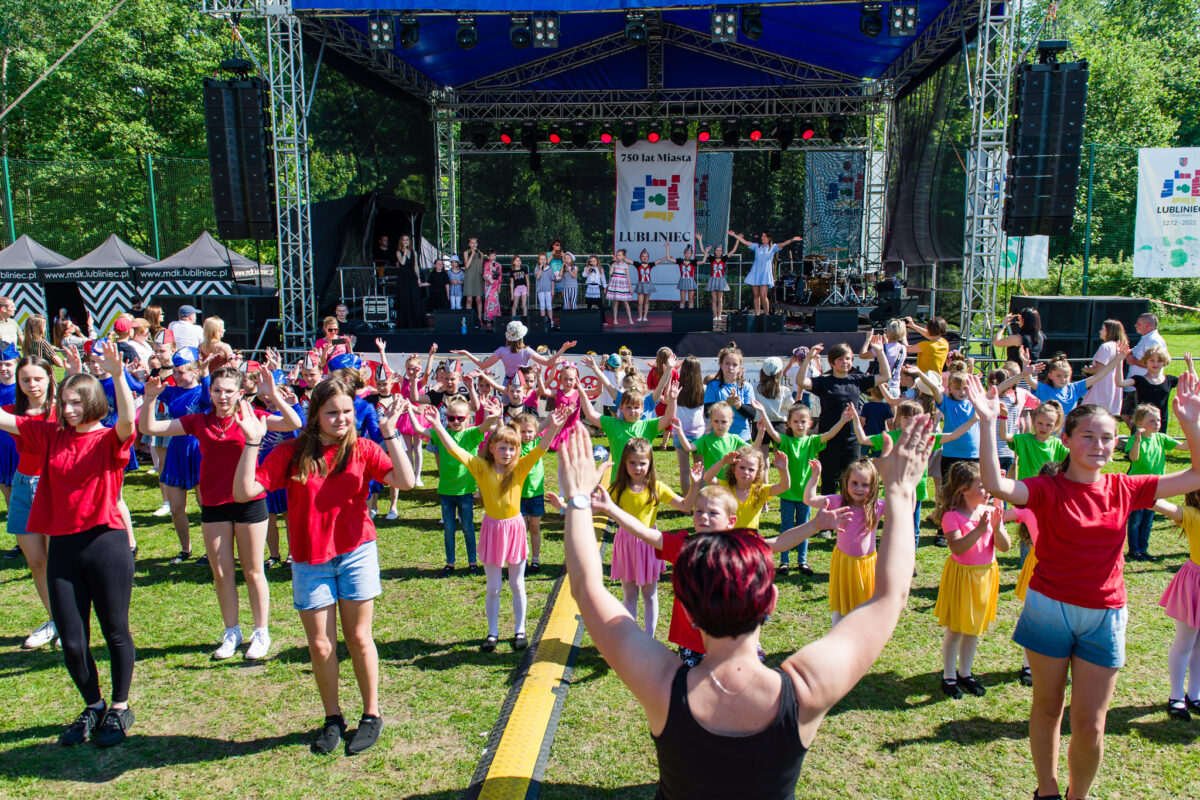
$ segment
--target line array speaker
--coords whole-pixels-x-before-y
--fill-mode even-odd
[[[274,161],[270,133],[267,125],[266,84],[259,78],[220,80],[209,78],[204,81],[203,96],[211,182],[218,236],[231,239],[275,239],[276,226]]]

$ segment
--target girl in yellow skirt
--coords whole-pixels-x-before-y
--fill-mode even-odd
[[[776,453],[774,464],[780,473],[779,482],[768,485],[768,466],[762,450],[753,445],[746,445],[724,456],[705,472],[702,485],[708,485],[724,470],[726,474],[725,484],[733,491],[738,500],[737,527],[758,531],[762,509],[771,497],[782,494],[790,489],[790,477],[787,467],[787,455],[781,452]]]
[[[940,625],[946,629],[943,645],[943,693],[955,699],[962,698],[964,689],[977,696],[986,695],[986,688],[973,676],[972,667],[980,636],[996,617],[999,582],[999,571],[995,551],[1006,552],[1012,543],[1002,523],[1003,507],[998,499],[991,505],[981,481],[977,462],[956,462],[949,470],[938,511],[950,553],[943,570],[935,610]]]
[[[848,465],[840,477],[839,495],[817,495],[815,489],[821,473],[821,463],[814,459],[809,462],[811,471],[804,493],[804,503],[813,508],[831,510],[844,507],[851,508],[851,514],[844,527],[838,530],[835,547],[830,562],[829,599],[834,626],[853,609],[871,599],[875,588],[876,543],[875,531],[883,512],[884,502],[880,497],[880,477],[873,461],[867,458],[859,458]]]

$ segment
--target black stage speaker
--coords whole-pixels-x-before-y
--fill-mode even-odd
[[[494,330],[498,333],[503,334],[509,323],[514,319],[520,321],[527,327],[529,334],[539,334],[546,333],[548,329],[546,318],[540,315],[522,317],[502,316],[494,318],[493,322]]]
[[[783,332],[784,329],[785,315],[781,314],[766,314],[758,317],[758,327],[755,329],[760,332],[777,333]]]
[[[224,341],[236,350],[247,350],[257,343],[267,320],[279,317],[279,298],[273,294],[260,295],[158,295],[146,299],[163,308],[164,320],[174,321],[177,317],[178,308],[183,305],[191,305],[200,310],[197,322],[202,323],[204,317],[219,316],[225,324]],[[264,346],[277,346],[279,342],[278,327],[274,326],[263,340]]]
[[[742,313],[731,313],[727,315],[727,323],[726,328],[727,332],[749,332],[753,330],[753,315]]]
[[[1124,326],[1127,335],[1134,344],[1140,338],[1133,327],[1139,316],[1150,312],[1150,303],[1147,299],[1115,296],[1098,296],[1089,298],[1092,304],[1091,321],[1089,336],[1093,338],[1097,348],[1100,344],[1097,334],[1104,321],[1108,319],[1118,319]]]
[[[559,324],[561,333],[601,333],[603,326],[603,313],[598,309],[577,309],[573,310],[563,310],[560,314]]]
[[[204,81],[203,95],[212,192],[218,235],[225,239],[275,239],[276,231],[273,154],[267,124],[266,83],[258,78],[239,80],[219,80],[208,78]]]
[[[711,309],[705,308],[701,309],[673,309],[671,313],[671,329],[672,333],[689,332],[711,332],[713,328],[713,321]]]
[[[1009,131],[1010,155],[1005,186],[1004,229],[1010,236],[1065,235],[1071,231],[1078,190],[1079,170],[1087,96],[1088,62],[1057,63],[1054,53],[1041,49],[1042,63],[1020,65],[1016,77],[1015,106],[1016,114]]]
[[[1027,307],[1036,309],[1040,317],[1043,332],[1048,336],[1059,334],[1070,334],[1085,340],[1094,335],[1091,323],[1091,298],[1083,297],[1030,296],[1015,296],[1010,299],[1010,313],[1016,313]]]
[[[438,309],[433,312],[434,320],[434,328],[436,333],[462,334],[465,323],[467,333],[478,333],[478,321],[474,309],[451,310],[447,309]]]
[[[1098,340],[1094,338],[1090,340],[1086,337],[1061,334],[1046,335],[1046,337],[1042,352],[1042,361],[1048,360],[1060,352],[1065,354],[1068,359],[1091,359],[1099,345]]]
[[[882,297],[879,304],[869,313],[868,317],[873,324],[879,326],[894,318],[915,317],[917,313],[918,299],[914,297],[902,297],[895,295],[885,300]]]
[[[839,308],[833,307],[827,308],[819,307],[814,310],[814,332],[853,332],[858,330],[858,312],[856,308]]]

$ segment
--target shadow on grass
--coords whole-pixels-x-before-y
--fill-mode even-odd
[[[63,669],[63,678],[67,680],[62,653],[58,648],[41,648],[37,650],[8,649],[4,647],[5,643],[18,640],[0,639],[0,679],[9,678],[28,673],[49,669]],[[207,643],[180,645],[165,647],[138,647],[135,638],[136,656],[137,662],[146,662],[172,655],[211,652],[217,645]],[[105,642],[99,632],[94,630],[92,634],[91,647],[94,655],[102,664],[107,664],[108,658]]]
[[[578,784],[532,781],[510,777],[492,778],[484,783],[475,785],[466,792],[442,792],[408,795],[406,800],[474,800],[479,797],[485,784],[491,797],[542,797],[552,800],[563,798],[601,798],[605,800],[641,800],[654,797],[657,787],[657,783],[651,783],[612,788],[603,788]]]
[[[828,716],[834,716],[853,710],[873,710],[888,711],[923,707],[945,699],[940,693],[938,677],[925,674],[910,675],[901,679],[894,670],[883,673],[867,673],[851,691],[831,709]],[[781,653],[781,660],[789,655]],[[981,679],[986,681],[987,676],[980,675]]]
[[[307,745],[312,733],[307,731],[241,742],[186,735],[139,735],[135,728],[124,743],[116,748],[104,750],[88,745],[67,749],[57,744],[56,738],[64,727],[40,725],[0,734],[0,742],[28,742],[7,750],[0,766],[0,775],[88,783],[105,783],[133,770],[220,761],[290,746]]]

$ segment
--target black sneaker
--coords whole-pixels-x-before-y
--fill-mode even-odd
[[[1188,709],[1194,712],[1200,713],[1200,700],[1194,699],[1185,693],[1185,703]]]
[[[126,739],[128,730],[134,725],[134,715],[131,709],[127,707],[122,709],[110,708],[100,724],[95,740],[98,747],[110,747],[120,744]]]
[[[6,559],[14,559],[22,556],[22,552],[19,546],[11,549],[3,551],[3,557]]]
[[[271,568],[276,566],[281,563],[280,558],[275,556],[271,556],[265,560],[264,565],[265,568]]]
[[[957,684],[975,696],[981,697],[986,695],[986,689],[973,675],[963,676],[957,673]]]
[[[169,563],[172,565],[177,565],[191,559],[191,550],[186,550],[184,551],[180,551],[177,555],[170,559]]]
[[[947,547],[948,545],[945,536],[940,533],[935,537],[934,545],[938,547]]]
[[[1183,721],[1190,721],[1191,717],[1185,700],[1177,699],[1169,699],[1167,705],[1168,716]]]
[[[797,568],[800,573],[806,576],[810,576],[814,575],[814,570],[806,563],[800,563]]]
[[[469,564],[468,567],[468,572],[470,575],[477,576],[481,574],[480,567],[476,564]]]
[[[1038,795],[1035,789],[1033,796],[1033,800],[1063,800],[1062,795],[1058,793],[1051,795]]]
[[[1032,686],[1033,682],[1031,668],[1026,666],[1023,666],[1020,671],[1019,678],[1020,683],[1025,686]]]
[[[944,694],[953,699],[961,699],[963,696],[962,690],[960,689],[956,680],[943,678],[941,682],[941,689]]]
[[[453,573],[454,569],[452,565],[447,564],[439,571],[438,576],[440,578],[445,578],[450,577]]]
[[[198,566],[209,566],[209,560],[207,554],[205,554],[198,558],[195,563]]]
[[[1157,562],[1157,558],[1144,550],[1141,554],[1140,560],[1144,562],[1153,563]]]
[[[781,563],[776,569],[777,574],[785,575],[790,572],[791,566],[789,563]]]
[[[538,574],[540,571],[540,563],[535,561],[531,561],[526,571],[528,575],[529,574]]]
[[[373,716],[363,715],[360,721],[359,726],[346,746],[346,755],[357,755],[371,748],[377,741],[383,727],[383,719],[379,716]]]
[[[481,651],[488,653],[492,652],[495,650],[498,643],[498,637],[493,635],[488,635],[481,646]]]
[[[525,633],[521,632],[514,635],[512,646],[514,651],[520,651],[526,649],[528,646],[528,640]]]
[[[339,715],[332,715],[325,718],[321,729],[310,746],[310,752],[319,755],[327,755],[332,753],[342,739],[346,737],[347,727],[343,717]]]
[[[95,708],[87,706],[58,738],[58,744],[65,746],[73,746],[89,741],[101,722],[105,714],[105,707]]]

